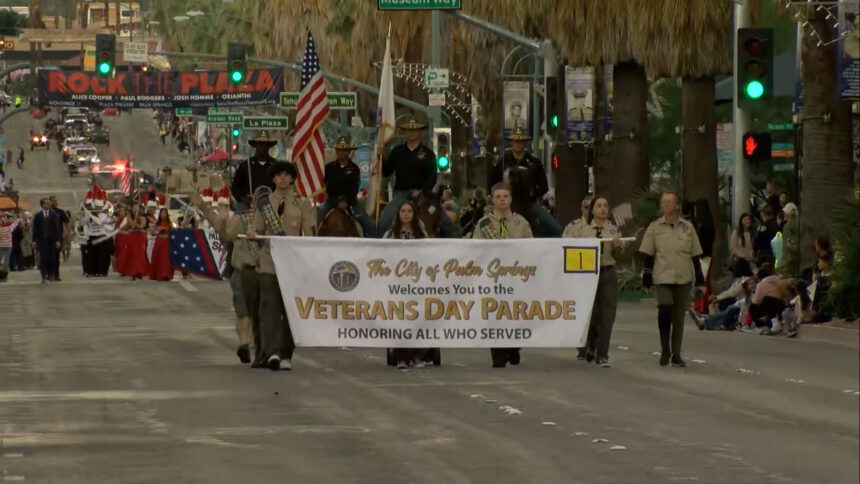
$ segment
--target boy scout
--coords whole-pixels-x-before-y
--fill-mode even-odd
[[[492,211],[478,221],[472,236],[473,239],[497,239],[520,238],[532,238],[532,232],[528,221],[520,215],[512,212],[510,207],[512,198],[510,187],[502,182],[493,186],[491,190]],[[491,348],[491,355],[493,367],[502,368],[509,362],[513,365],[518,365],[520,361],[520,348]]]
[[[643,275],[643,286],[647,289],[656,283],[656,295],[658,306],[658,325],[662,351],[659,365],[666,366],[671,361],[672,365],[678,367],[686,366],[681,354],[685,313],[689,306],[691,284],[694,280],[698,287],[704,286],[704,280],[699,263],[699,257],[703,252],[693,225],[679,216],[680,205],[676,193],[667,192],[662,195],[660,202],[662,217],[651,223],[647,228],[639,251],[645,255],[645,261]],[[671,330],[671,349],[669,343],[670,339]]]
[[[313,208],[310,202],[296,193],[293,183],[297,174],[294,165],[288,162],[275,162],[270,169],[269,174],[275,185],[275,190],[269,197],[270,208],[259,204],[253,220],[253,231],[248,234],[248,239],[255,240],[257,235],[313,236],[316,222]],[[295,348],[276,274],[269,239],[262,243],[257,271],[259,275],[260,297],[260,306],[259,310],[262,356],[270,370],[291,370],[291,358]],[[269,217],[267,209],[274,210]]]
[[[568,224],[563,233],[564,238],[595,238],[608,240],[600,245],[600,273],[588,331],[586,348],[579,348],[577,359],[590,362],[596,359],[598,365],[605,368],[610,367],[608,354],[612,330],[616,316],[617,308],[618,282],[615,267],[616,261],[612,253],[621,247],[620,230],[609,221],[610,209],[608,198],[602,196],[586,197],[583,202],[583,218]],[[584,201],[588,200],[587,209]]]

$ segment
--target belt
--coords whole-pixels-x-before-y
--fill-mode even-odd
[[[256,271],[256,267],[251,265],[244,264],[241,268],[244,270]]]
[[[601,271],[602,270],[605,270],[614,269],[615,265],[614,264],[612,265],[606,265],[600,266]]]

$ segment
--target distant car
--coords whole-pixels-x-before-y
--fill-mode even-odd
[[[87,144],[87,140],[85,138],[71,135],[68,135],[63,142],[62,152],[63,162],[66,162],[72,151],[78,147],[78,146]]]
[[[114,116],[118,115],[118,112],[116,108],[113,107],[109,107],[102,110],[101,114],[107,116]]]
[[[30,137],[31,152],[37,147],[49,147],[49,138],[47,134],[43,133],[35,133]]]
[[[102,126],[95,126],[90,130],[89,137],[90,142],[94,144],[101,144],[110,145],[110,132],[109,128]]]
[[[79,145],[70,149],[70,153],[69,157],[77,160],[80,162],[84,162],[96,164],[100,163],[100,159],[96,147],[92,145]]]

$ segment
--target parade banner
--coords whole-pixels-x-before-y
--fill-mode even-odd
[[[566,133],[569,141],[586,141],[592,138],[594,123],[594,67],[579,67],[565,66],[566,119]]]
[[[271,250],[294,340],[298,346],[414,347],[582,347],[584,343],[599,275],[599,250],[597,239],[524,239],[502,240],[440,239],[402,240],[338,238],[271,237]]]
[[[258,69],[248,71],[248,81],[242,85],[234,86],[228,80],[226,71],[181,72],[177,71],[119,72],[112,78],[105,78],[93,72],[49,70],[40,70],[37,74],[37,94],[40,103],[51,106],[151,108],[226,106],[242,106],[278,103],[279,94],[283,87],[283,69]]]
[[[519,127],[531,134],[531,126],[529,122],[531,111],[531,83],[528,81],[505,81],[503,93],[504,119],[504,127],[503,134],[508,137],[515,127]]]

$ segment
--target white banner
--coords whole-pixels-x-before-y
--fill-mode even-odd
[[[584,345],[598,280],[599,247],[596,239],[528,239],[494,240],[449,239],[399,240],[332,238],[273,237],[271,241],[274,262],[293,336],[298,346],[413,347],[579,347]]]

